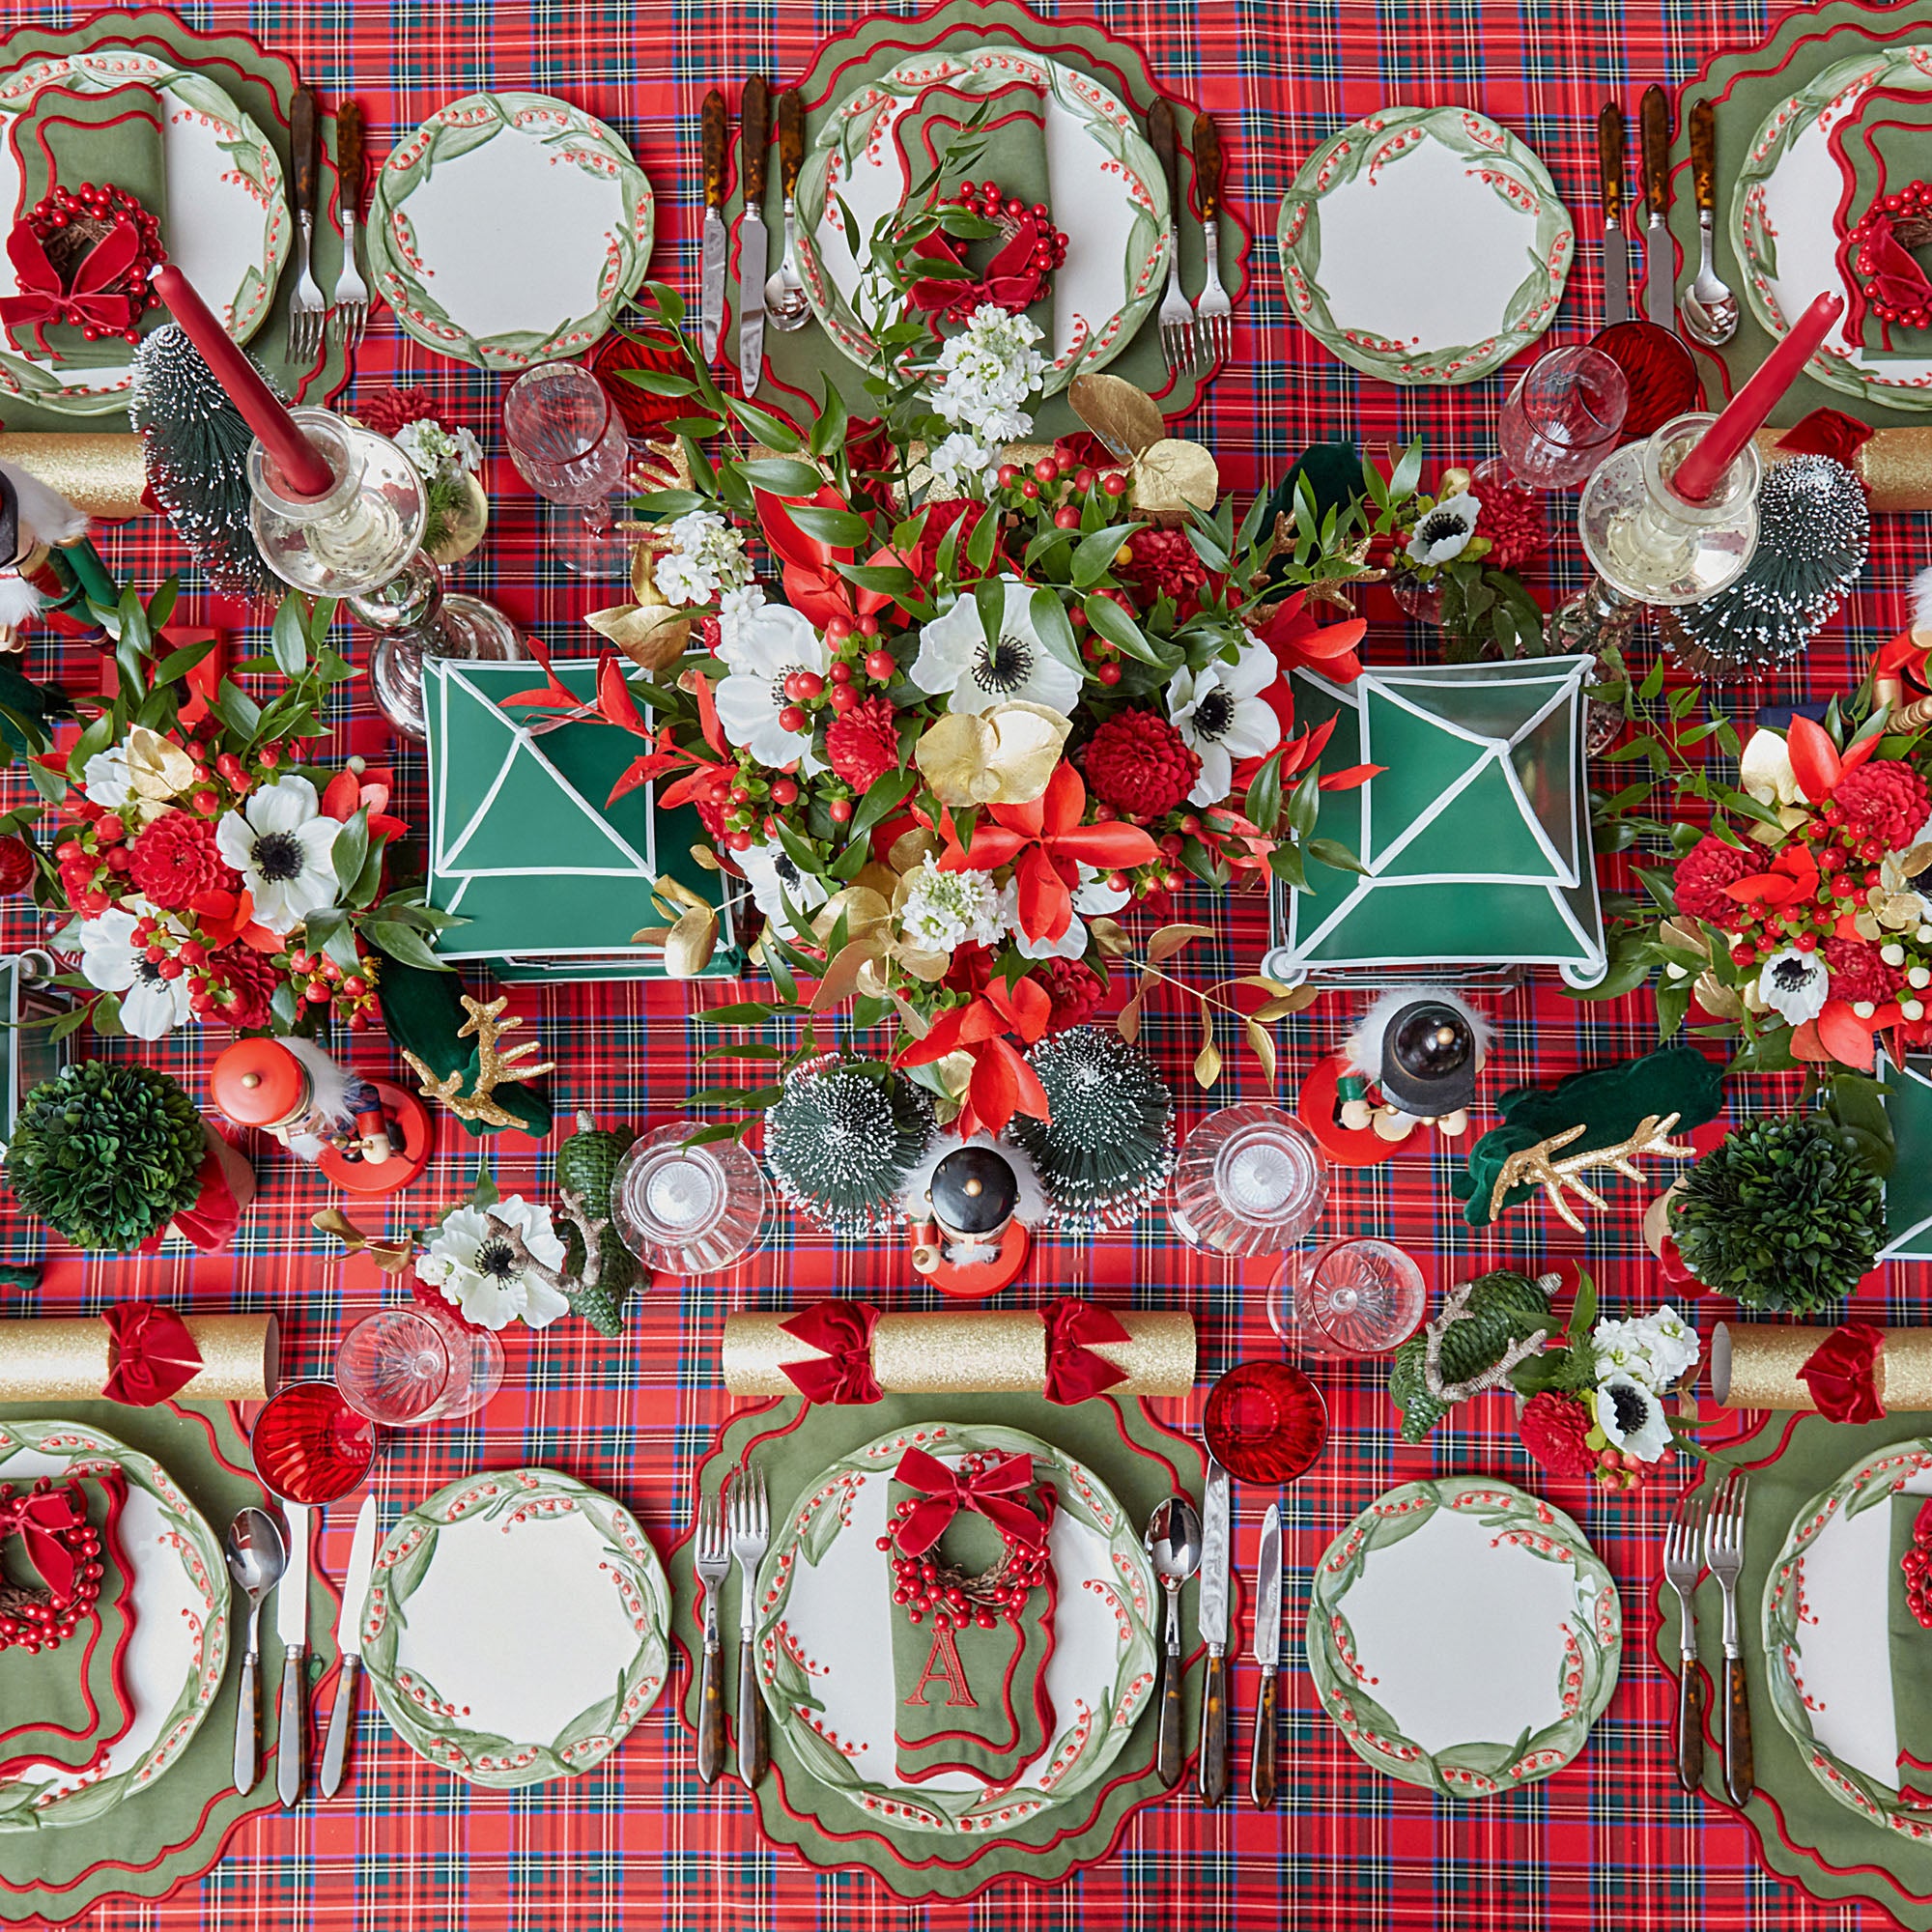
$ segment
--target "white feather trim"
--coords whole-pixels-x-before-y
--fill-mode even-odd
[[[1932,629],[1932,565],[1916,573],[1910,586],[1911,627],[1916,630]]]
[[[1383,1050],[1388,1028],[1401,1009],[1423,1000],[1441,1002],[1461,1014],[1472,1030],[1479,1064],[1488,1052],[1492,1031],[1485,1017],[1456,994],[1442,987],[1419,984],[1397,988],[1380,995],[1362,1016],[1343,1048],[1350,1065],[1373,1084],[1379,1084],[1383,1067]]]
[[[355,1109],[350,1101],[351,1074],[312,1041],[298,1036],[285,1037],[282,1042],[301,1063],[310,1077],[313,1110],[331,1126],[346,1127],[354,1124]]]
[[[16,571],[0,567],[0,627],[15,627],[35,615],[42,608],[43,600],[38,589]]]
[[[1014,1218],[1031,1230],[1040,1225],[1048,1211],[1049,1203],[1031,1157],[1022,1149],[983,1133],[962,1141],[948,1135],[937,1136],[922,1160],[909,1172],[899,1196],[901,1209],[912,1221],[923,1220],[930,1212],[926,1198],[933,1173],[941,1160],[963,1147],[992,1148],[1008,1161],[1014,1173],[1019,1190]]]
[[[0,461],[0,469],[15,492],[22,552],[38,542],[60,547],[84,535],[89,526],[86,514],[17,465]]]

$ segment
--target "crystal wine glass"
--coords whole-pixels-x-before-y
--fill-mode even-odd
[[[737,1142],[722,1141],[687,1147],[696,1123],[673,1122],[639,1140],[621,1160],[612,1182],[612,1215],[624,1243],[645,1265],[668,1274],[699,1275],[723,1269],[750,1250],[757,1241],[765,1220],[769,1190],[755,1158]]]
[[[398,1429],[471,1415],[502,1385],[505,1356],[498,1337],[422,1301],[381,1309],[355,1323],[343,1338],[335,1357],[335,1378],[345,1400],[359,1413],[382,1426]]]
[[[1532,491],[1567,490],[1584,481],[1616,446],[1630,402],[1626,374],[1610,356],[1589,346],[1572,346],[1546,351],[1521,376],[1502,405],[1497,426],[1498,444],[1510,480]]]
[[[1277,1336],[1309,1353],[1332,1356],[1372,1356],[1391,1351],[1416,1330],[1426,1310],[1427,1289],[1420,1267],[1400,1247],[1376,1237],[1334,1240],[1309,1253],[1288,1255],[1269,1289],[1267,1314]]]
[[[580,513],[575,518],[552,516],[551,547],[564,567],[586,577],[629,573],[629,548],[612,519],[610,498],[622,491],[633,455],[626,425],[598,377],[576,362],[553,362],[534,367],[521,375],[504,397],[503,429],[512,463],[532,488],[554,505]]]
[[[279,1497],[298,1505],[322,1506],[338,1499],[362,1483],[374,1462],[377,1435],[368,1419],[350,1407],[336,1384],[323,1379],[287,1384],[263,1406],[250,1431],[250,1448],[258,1474]]]
[[[1298,1369],[1287,1363],[1265,1360],[1241,1363],[1224,1375],[1209,1392],[1203,1420],[1203,1434],[1212,1457],[1240,1481],[1274,1487],[1296,1479],[1316,1463],[1324,1448],[1329,1421],[1321,1391]]]
[[[1320,1216],[1328,1197],[1326,1169],[1317,1143],[1300,1122],[1277,1106],[1246,1102],[1215,1111],[1199,1123],[1184,1142],[1176,1165],[1169,1212],[1172,1227],[1189,1244],[1236,1257],[1281,1252],[1302,1238]]]

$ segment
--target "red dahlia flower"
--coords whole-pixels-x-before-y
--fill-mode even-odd
[[[1097,726],[1081,758],[1087,781],[1101,803],[1137,818],[1157,818],[1177,809],[1186,800],[1200,774],[1201,759],[1168,721],[1151,711],[1125,709]]]
[[[1877,839],[1888,852],[1908,849],[1932,813],[1932,789],[1918,772],[1901,761],[1874,759],[1842,774],[1833,793],[1833,802],[1846,813],[1846,830],[1861,839]]]
[[[1760,860],[1754,855],[1708,835],[1677,860],[1673,872],[1676,906],[1681,914],[1736,928],[1742,916],[1739,902],[1728,895],[1726,888],[1759,871]]]
[[[1546,1390],[1531,1397],[1524,1406],[1518,1423],[1520,1436],[1527,1450],[1542,1466],[1558,1475],[1586,1476],[1594,1473],[1599,1458],[1586,1442],[1593,1423],[1584,1404],[1570,1395]]]
[[[185,811],[171,810],[149,822],[130,846],[128,872],[134,884],[154,905],[168,911],[187,911],[198,897],[210,893],[239,894],[243,881],[218,855],[213,822]]]
[[[1096,1008],[1105,988],[1097,975],[1081,960],[1050,959],[1033,967],[1032,976],[1044,985],[1052,1005],[1045,1031],[1050,1036],[1086,1023]]]
[[[827,756],[835,775],[861,792],[899,766],[899,747],[894,707],[884,696],[875,694],[835,718],[827,729]]]

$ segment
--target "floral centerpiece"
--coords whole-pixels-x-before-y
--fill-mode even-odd
[[[372,1024],[384,957],[439,968],[426,939],[450,918],[386,881],[386,850],[408,828],[390,812],[391,775],[355,757],[328,757],[321,714],[329,693],[355,673],[325,640],[334,607],[285,600],[273,619],[269,657],[237,666],[238,672],[279,673],[282,690],[259,702],[229,676],[208,676],[212,639],[170,648],[161,631],[174,603],[171,583],[145,606],[130,592],[99,616],[116,640],[119,686],[65,749],[43,749],[27,766],[40,792],[59,810],[58,826],[36,846],[39,903],[73,915],[58,944],[78,956],[78,972],[60,979],[89,997],[53,1024],[63,1033],[90,1018],[96,1032],[156,1039],[191,1021],[288,1033],[331,1014],[355,1032]]]
[[[854,419],[836,393],[787,415],[723,394],[689,350],[681,369],[633,368],[626,380],[683,402],[680,440],[692,485],[641,498],[656,526],[655,588],[696,623],[688,651],[644,680],[608,659],[599,682],[599,712],[643,741],[624,785],[658,780],[661,805],[694,804],[724,865],[765,915],[761,955],[776,995],[706,1014],[727,1025],[810,1016],[849,1000],[860,1027],[897,1022],[886,1058],[938,1093],[967,1133],[1047,1109],[1025,1050],[1091,1014],[1122,945],[1115,916],[1194,880],[1217,887],[1303,882],[1303,846],[1350,867],[1353,856],[1311,837],[1319,789],[1359,784],[1373,768],[1324,770],[1326,727],[1297,727],[1286,673],[1301,664],[1351,680],[1362,621],[1321,614],[1315,595],[1356,573],[1357,513],[1267,522],[1259,501],[1238,521],[1205,449],[1170,438],[1152,401],[1117,378],[1078,376],[1070,395],[1090,433],[1020,455],[1045,368],[1033,322],[983,303],[949,334],[906,298],[913,279],[937,272],[918,244],[938,231],[975,239],[986,224],[929,182],[872,240],[868,270],[880,360],[866,381],[878,414]],[[778,1098],[786,1056],[771,1047],[752,1057],[781,1062],[765,1087],[711,1089],[699,1099],[762,1108]],[[654,339],[683,339],[680,298],[657,284],[644,297]],[[526,701],[575,714],[580,700],[554,684]],[[795,1060],[820,1051],[805,1025]]]

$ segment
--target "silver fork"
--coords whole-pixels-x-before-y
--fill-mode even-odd
[[[1723,1731],[1725,1791],[1733,1804],[1742,1808],[1754,1791],[1753,1747],[1747,1682],[1743,1665],[1738,1622],[1736,1587],[1744,1561],[1748,1475],[1736,1469],[1728,1475],[1711,1507],[1706,1528],[1706,1562],[1723,1589],[1724,1709]]]
[[[1149,141],[1162,166],[1168,187],[1169,214],[1167,233],[1169,266],[1166,291],[1158,314],[1163,358],[1169,374],[1176,374],[1193,360],[1194,311],[1182,288],[1178,224],[1181,206],[1178,142],[1172,107],[1165,99],[1157,99],[1148,114]]]
[[[757,1572],[768,1548],[770,1529],[768,1495],[762,1471],[747,1468],[735,1473],[728,1488],[731,1549],[739,1570],[741,1614],[737,1703],[737,1757],[740,1777],[749,1789],[755,1790],[770,1763],[766,1718],[756,1680],[754,1649]]]
[[[333,333],[344,346],[354,348],[361,339],[365,329],[370,293],[357,265],[356,247],[363,165],[363,119],[358,102],[344,99],[337,108],[337,153],[338,193],[343,229],[343,259],[333,295]]]
[[[312,242],[318,185],[319,117],[314,91],[302,86],[294,95],[290,116],[293,200],[297,218],[297,258],[299,274],[287,324],[289,360],[298,364],[311,362],[321,345],[327,306],[312,271]]]
[[[1197,366],[1204,368],[1232,356],[1232,302],[1221,281],[1218,260],[1218,219],[1224,176],[1223,156],[1218,128],[1208,113],[1197,114],[1194,129],[1195,173],[1202,218],[1205,260],[1205,285],[1194,308]]]
[[[1677,1776],[1686,1790],[1694,1794],[1702,1788],[1704,1683],[1698,1662],[1693,1594],[1702,1570],[1702,1540],[1707,1497],[1701,1489],[1686,1492],[1680,1498],[1664,1541],[1664,1575],[1679,1600],[1681,1618],[1680,1646],[1681,1670],[1677,1718]]]
[[[718,1590],[728,1575],[730,1558],[723,1493],[699,1498],[695,1528],[694,1561],[703,1592],[703,1653],[700,1671],[696,1762],[699,1778],[708,1785],[716,1783],[724,1769],[725,1729],[720,1674],[721,1649]]]

